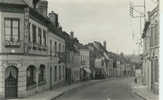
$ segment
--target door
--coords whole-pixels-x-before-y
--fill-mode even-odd
[[[18,71],[16,67],[9,67],[6,69],[5,76],[5,97],[8,98],[17,98],[17,85],[18,75]]]

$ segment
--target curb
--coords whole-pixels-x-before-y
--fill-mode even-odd
[[[146,98],[142,96],[138,93],[134,91],[134,94],[143,99],[144,100],[148,100]]]
[[[55,100],[61,96],[65,94],[66,91],[63,92],[54,97],[48,100]]]

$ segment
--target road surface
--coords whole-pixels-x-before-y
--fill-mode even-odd
[[[94,84],[95,85],[90,85],[86,87],[84,87],[72,90],[62,96],[56,99],[59,100],[143,100],[137,96],[133,93],[132,94],[131,86],[131,82],[134,81],[130,78],[125,78],[127,79],[121,79],[107,80],[100,83]]]

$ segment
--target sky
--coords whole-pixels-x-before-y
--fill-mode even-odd
[[[86,44],[90,42],[96,41],[100,41],[102,44],[104,40],[105,41],[107,42],[107,49],[110,51],[118,53],[123,52],[126,54],[139,53],[138,45],[136,45],[136,43],[138,39],[139,36],[140,38],[140,28],[139,24],[140,20],[138,19],[132,19],[129,15],[129,0],[48,0],[49,4],[49,12],[53,10],[55,12],[59,15],[59,22],[62,27],[64,31],[68,32],[72,31],[74,32],[74,36],[78,38],[80,42]],[[150,4],[148,1],[147,5]],[[141,3],[143,2],[138,2]]]

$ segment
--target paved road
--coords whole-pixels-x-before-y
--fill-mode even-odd
[[[78,89],[73,90],[58,98],[57,100],[142,100],[142,99],[138,97],[134,94],[132,93],[131,89],[131,85],[130,85],[132,80],[130,79],[118,79],[116,80],[107,80],[103,82],[89,86],[80,88]]]

